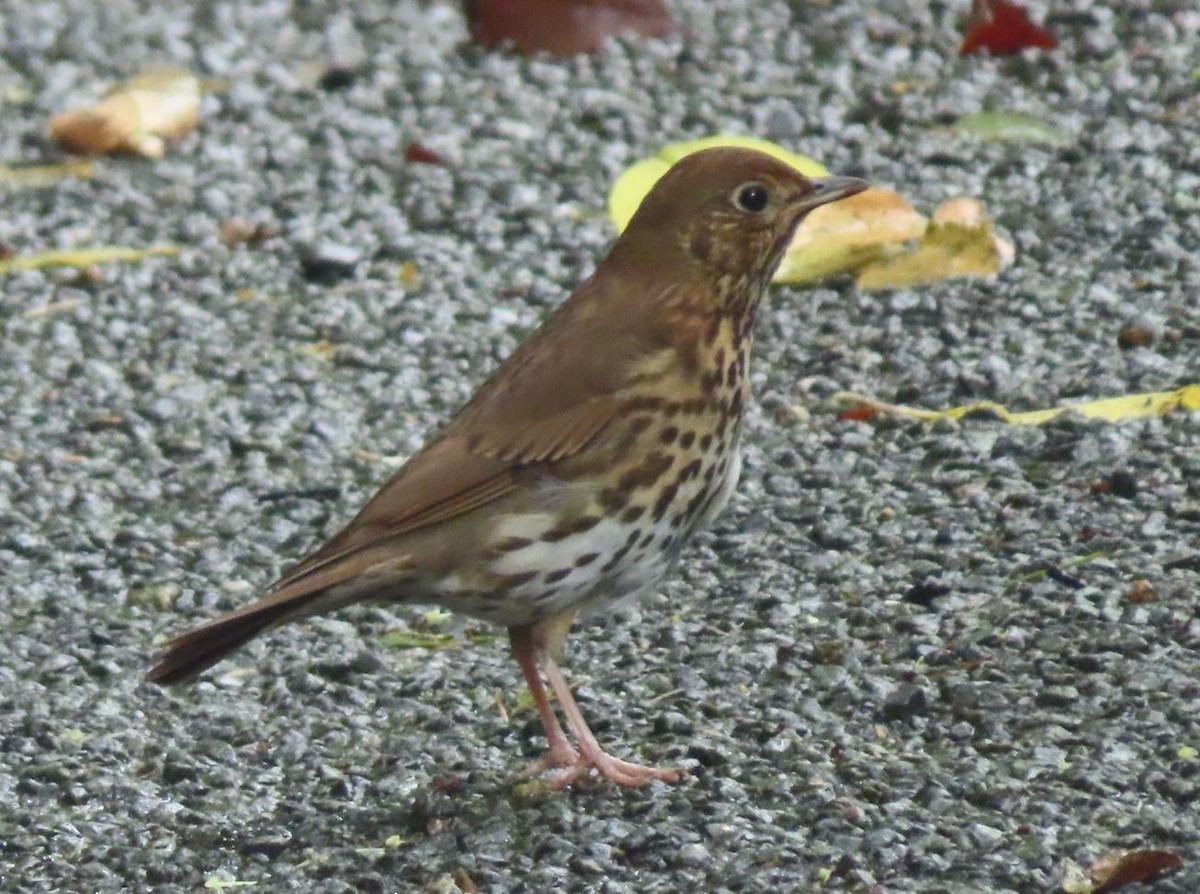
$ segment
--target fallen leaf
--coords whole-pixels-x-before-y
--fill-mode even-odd
[[[1053,146],[1061,146],[1069,143],[1070,139],[1066,133],[1034,115],[1015,112],[996,112],[985,111],[960,116],[950,128],[958,133],[984,140]]]
[[[411,261],[406,261],[401,264],[396,277],[397,283],[406,290],[413,290],[419,288],[423,281],[418,267],[416,263]]]
[[[1069,411],[1085,418],[1116,423],[1162,416],[1175,411],[1200,412],[1200,383],[1169,392],[1145,393],[1063,405],[1048,409],[1013,413],[1002,405],[989,401],[984,401],[939,411],[885,403],[866,396],[847,392],[836,394],[833,399],[855,408],[862,407],[871,410],[876,414],[931,422],[941,420],[957,421],[972,415],[987,415],[1013,425],[1041,425]]]
[[[250,248],[257,248],[265,241],[279,234],[279,228],[274,224],[267,222],[253,222],[243,218],[234,218],[222,221],[219,226],[218,238],[223,245],[230,248],[240,245],[244,245]]]
[[[1154,331],[1142,324],[1133,324],[1120,329],[1117,338],[1117,344],[1120,350],[1127,351],[1140,347],[1148,348],[1153,346],[1155,339]]]
[[[323,361],[329,361],[335,358],[342,349],[342,346],[325,339],[321,339],[316,342],[304,345],[298,348],[298,352],[303,355],[310,356]]]
[[[675,33],[680,30],[663,0],[464,0],[463,7],[472,41],[487,48],[509,43],[526,56],[544,52],[561,57],[601,51],[607,39],[619,36],[658,37]]]
[[[1148,882],[1166,872],[1177,870],[1183,866],[1183,859],[1173,851],[1148,849],[1106,853],[1088,866],[1087,873],[1094,885],[1091,894],[1103,894],[1131,884]]]
[[[854,422],[866,422],[878,415],[879,409],[875,406],[861,403],[855,405],[840,413],[837,417],[839,421]]]
[[[852,271],[885,257],[891,249],[907,241],[920,237],[927,230],[927,220],[902,197],[889,189],[874,187],[852,197],[820,207],[808,215],[798,228],[773,280],[795,284],[815,282],[835,274]]]
[[[68,152],[91,156],[122,153],[134,154],[154,159],[162,157],[168,144],[175,142],[197,127],[202,89],[199,79],[191,73],[179,69],[167,68],[146,71],[116,87],[97,103],[89,108],[71,111],[52,117],[49,127],[50,137]]]
[[[859,287],[868,290],[891,288],[907,288],[953,278],[994,276],[1012,260],[1014,252],[1010,244],[995,235],[980,203],[969,199],[957,199],[943,205],[935,213],[913,251],[884,258],[869,264],[860,271],[856,280]]]
[[[97,264],[119,261],[138,261],[152,257],[175,256],[180,252],[176,246],[156,246],[144,249],[120,247],[99,247],[82,249],[54,250],[23,256],[16,256],[0,262],[0,275],[21,271],[53,267],[87,268]]]
[[[420,143],[409,143],[405,148],[404,153],[405,162],[416,164],[445,165],[445,159],[440,155],[431,149]]]
[[[453,635],[441,633],[426,633],[415,631],[395,630],[383,633],[378,641],[382,646],[400,650],[421,649],[433,651],[438,651],[457,648],[461,645]]]
[[[1147,604],[1157,602],[1157,593],[1154,587],[1148,580],[1142,579],[1138,579],[1133,582],[1128,597],[1130,602],[1134,604]]]
[[[820,177],[829,174],[828,169],[810,158],[790,152],[771,142],[760,138],[722,135],[675,143],[663,147],[654,155],[634,163],[617,178],[608,196],[608,212],[618,231],[622,231],[654,184],[679,160],[697,151],[720,146],[728,146],[754,149],[764,152],[793,166],[802,174],[809,177]]]
[[[55,185],[67,179],[77,179],[90,180],[93,175],[93,164],[89,161],[73,161],[58,165],[48,165],[11,167],[0,165],[0,185],[22,188],[35,188]]]
[[[1023,7],[1008,0],[974,0],[966,25],[964,38],[959,50],[959,56],[966,56],[987,49],[993,56],[1014,55],[1027,48],[1055,49],[1059,43],[1050,31],[1032,21]]]

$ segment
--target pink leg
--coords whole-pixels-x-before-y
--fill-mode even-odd
[[[544,726],[549,748],[547,754],[524,770],[522,776],[536,775],[549,769],[572,767],[578,764],[580,757],[565,735],[548,699],[536,666],[536,649],[531,629],[527,627],[513,627],[508,630],[512,650],[534,699],[535,705]]]
[[[541,651],[540,662],[556,698],[563,710],[567,724],[579,745],[579,754],[553,781],[553,787],[563,788],[584,777],[594,768],[601,777],[621,785],[633,787],[646,785],[655,780],[674,782],[680,778],[679,770],[656,768],[627,762],[614,757],[603,750],[582,715],[566,681],[554,660],[548,652]]]

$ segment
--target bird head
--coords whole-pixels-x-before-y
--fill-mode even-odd
[[[633,251],[653,257],[673,271],[689,270],[701,276],[712,289],[714,301],[735,303],[740,311],[754,305],[777,268],[798,225],[815,208],[861,192],[869,185],[858,178],[831,176],[817,179],[806,177],[790,165],[761,151],[742,148],[720,147],[699,151],[680,160],[656,183],[634,215],[620,240]]]

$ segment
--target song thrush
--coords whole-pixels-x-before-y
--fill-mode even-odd
[[[359,601],[432,603],[503,625],[545,728],[549,749],[537,769],[558,768],[553,784],[561,787],[594,772],[623,786],[678,778],[678,771],[631,764],[609,755],[597,744],[556,662],[575,616],[653,589],[672,570],[686,542],[724,507],[739,477],[742,418],[749,396],[749,361],[756,309],[792,235],[807,212],[867,188],[862,180],[840,177],[812,180],[765,153],[717,147],[683,158],[656,184],[598,269],[501,365],[443,430],[404,465],[344,529],[284,575],[262,599],[174,639],[148,678],[166,684],[188,680],[269,627]],[[542,686],[541,667],[577,744],[571,745]]]

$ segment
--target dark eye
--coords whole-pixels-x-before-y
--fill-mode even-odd
[[[759,213],[765,209],[769,201],[770,196],[766,187],[758,183],[751,183],[739,187],[735,193],[734,199],[736,206],[742,210],[754,213]]]

